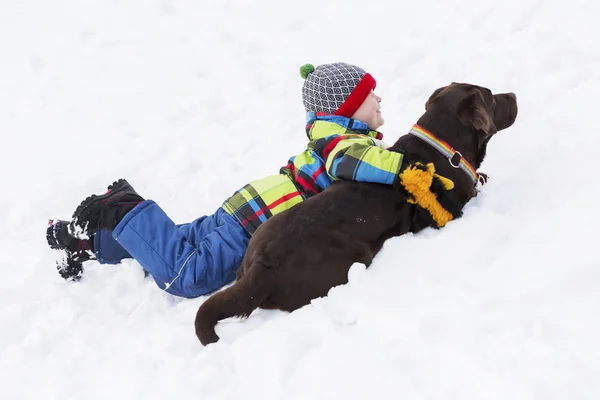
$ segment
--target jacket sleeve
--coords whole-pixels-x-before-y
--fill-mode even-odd
[[[323,151],[323,159],[325,160],[327,173],[333,180],[351,180],[362,182],[378,183],[392,185],[398,178],[402,162],[403,154],[389,151],[377,146],[373,139],[366,135],[339,135],[333,139],[329,136],[327,145]]]

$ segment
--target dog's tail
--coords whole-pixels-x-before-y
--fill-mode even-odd
[[[247,273],[242,276],[230,287],[213,295],[200,306],[195,319],[195,328],[196,334],[202,344],[205,345],[216,342],[219,338],[215,331],[215,326],[220,320],[231,317],[247,317],[267,299],[271,292],[272,284],[272,280],[267,266],[263,263],[259,261],[255,261],[249,268]]]

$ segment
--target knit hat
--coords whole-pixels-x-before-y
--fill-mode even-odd
[[[305,64],[300,69],[300,74],[305,80],[302,90],[303,103],[307,112],[321,112],[344,116],[349,118],[353,115],[376,85],[375,79],[360,67],[341,62],[328,64],[322,64],[316,68],[311,64]]]

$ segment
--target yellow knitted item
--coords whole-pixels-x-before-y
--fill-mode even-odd
[[[439,179],[446,190],[450,190],[454,188],[453,181],[435,173],[435,168],[433,163],[426,164],[426,170],[423,169],[423,164],[418,163],[409,166],[399,175],[401,185],[414,197],[407,200],[410,203],[417,204],[428,211],[438,226],[442,227],[448,222],[453,219],[453,215],[444,208],[437,199],[437,195],[429,190],[434,176]]]

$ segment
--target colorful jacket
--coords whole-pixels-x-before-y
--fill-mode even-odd
[[[224,210],[233,217],[252,235],[260,225],[273,215],[288,209],[308,198],[323,191],[334,181],[339,179],[392,185],[397,180],[402,161],[402,154],[388,151],[377,146],[377,141],[382,138],[381,133],[369,129],[365,123],[349,118],[318,113],[308,113],[306,130],[309,140],[307,148],[304,152],[290,158],[279,174],[253,181],[241,188],[223,203]]]

